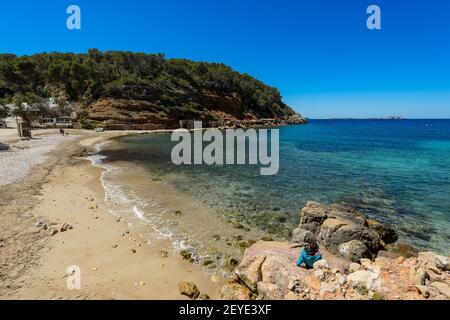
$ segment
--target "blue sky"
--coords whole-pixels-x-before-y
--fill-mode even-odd
[[[352,117],[370,117],[396,115],[418,118],[450,118],[450,1],[444,0],[345,0],[335,1],[313,0],[112,0],[19,0],[3,2],[0,7],[0,52],[20,55],[54,51],[85,52],[89,47],[104,50],[126,50],[152,53],[163,52],[168,57],[180,57],[199,61],[222,62],[241,72],[246,72],[279,89],[287,103],[306,116],[313,118]],[[82,31],[69,31],[66,27],[66,8],[73,3],[79,5],[82,12]],[[380,5],[382,15],[382,30],[368,30],[366,26],[366,9],[371,4]]]

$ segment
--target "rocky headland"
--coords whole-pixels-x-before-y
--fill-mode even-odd
[[[270,300],[363,299],[381,300],[450,299],[450,258],[431,252],[419,252],[407,245],[396,243],[398,237],[393,229],[378,222],[369,219],[354,209],[339,205],[327,206],[310,201],[301,212],[299,227],[294,230],[291,242],[259,241],[246,250],[243,258],[226,285],[221,289],[222,299],[244,300],[259,299]],[[320,251],[323,257],[311,270],[297,267],[296,260],[305,242],[316,238],[320,245]]]
[[[48,98],[52,97],[58,104],[59,111],[71,116],[82,128],[91,129],[99,127],[108,130],[139,130],[178,129],[181,122],[203,121],[205,127],[240,127],[294,124],[303,124],[307,121],[284,102],[278,89],[267,85],[247,74],[242,74],[223,64],[190,61],[185,59],[166,59],[163,54],[150,54],[116,51],[101,52],[96,49],[90,49],[86,54],[61,53],[45,53],[28,56],[18,56],[11,54],[0,54],[0,100],[18,107],[24,104],[40,110],[41,117],[47,117],[52,113],[48,110]],[[19,109],[22,116],[32,119],[36,116]]]

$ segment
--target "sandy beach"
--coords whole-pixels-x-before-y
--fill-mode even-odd
[[[169,242],[148,244],[130,230],[127,223],[111,214],[104,200],[104,191],[100,182],[101,168],[93,167],[86,158],[95,145],[114,136],[133,133],[125,132],[100,134],[70,129],[67,137],[60,137],[55,130],[34,132],[35,140],[19,142],[9,130],[0,133],[0,142],[9,146],[8,155],[3,154],[2,163],[3,184],[0,188],[1,237],[0,242],[0,299],[189,299],[179,294],[177,285],[181,281],[190,281],[196,284],[201,293],[206,293],[212,298],[219,298],[220,279],[210,275],[171,252]],[[81,273],[81,290],[69,290],[67,286],[67,270],[69,266],[79,266]],[[32,155],[33,161],[27,161],[23,168],[7,174],[4,164],[28,158]],[[61,233],[61,227],[66,224],[72,228]]]

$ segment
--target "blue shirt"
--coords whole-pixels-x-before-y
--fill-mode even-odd
[[[300,267],[302,263],[305,263],[307,266],[312,268],[315,262],[316,262],[322,259],[320,253],[316,253],[316,255],[312,256],[308,255],[304,249],[303,249],[297,262],[297,266]]]

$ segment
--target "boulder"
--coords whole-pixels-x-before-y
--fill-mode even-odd
[[[328,293],[334,293],[336,291],[336,287],[334,285],[324,282],[322,282],[320,289],[320,295],[324,295]]]
[[[433,282],[429,285],[435,288],[443,295],[448,299],[450,299],[450,287],[447,283],[441,282]]]
[[[349,268],[349,272],[352,273],[353,273],[361,269],[361,265],[358,263],[350,263]]]
[[[347,224],[347,221],[341,219],[331,218],[325,220],[321,226],[318,234],[318,238],[325,246],[330,247],[333,245],[337,245],[340,243],[342,243],[352,239],[339,239],[341,238],[336,239],[335,234],[339,229]]]
[[[306,206],[302,209],[300,228],[295,230],[293,234],[293,242],[303,243],[311,234],[304,231],[310,231],[317,239],[324,246],[333,253],[339,253],[339,245],[355,240],[361,241],[374,256],[382,247],[382,245],[396,241],[398,237],[393,229],[378,222],[373,220],[367,220],[363,214],[352,208],[346,206],[335,204],[327,206],[314,202],[308,202]],[[366,251],[363,247],[359,246],[360,255],[368,256]],[[348,259],[355,260],[351,255]]]
[[[398,256],[401,256],[405,258],[416,257],[418,256],[418,251],[412,246],[407,244],[401,243],[395,243],[393,244],[386,245],[386,247],[387,251]]]
[[[347,282],[347,277],[344,275],[337,275],[336,278],[337,281],[340,286],[342,286],[346,284]]]
[[[378,234],[365,227],[350,220],[345,220],[341,218],[330,218],[325,220],[320,229],[318,236],[318,240],[323,244],[331,251],[337,253],[341,244],[354,240],[358,240],[362,242],[373,252],[377,252],[380,247],[380,238]]]
[[[424,298],[428,298],[430,295],[430,293],[428,287],[423,285],[416,285],[415,287],[417,290]]]
[[[450,271],[450,258],[445,256],[437,255],[436,260],[436,265],[438,269],[445,271]]]
[[[367,224],[370,229],[373,230],[379,234],[382,241],[386,244],[394,243],[398,240],[398,236],[394,229],[388,226],[382,224],[376,221],[371,219],[367,219]]]
[[[288,289],[289,280],[290,276],[297,270],[293,270],[294,267],[299,270],[303,269],[296,267],[292,260],[287,259],[285,256],[271,254],[266,256],[266,259],[261,268],[262,281],[269,283],[275,284],[284,292],[282,293],[287,293]],[[300,272],[298,275],[300,276]]]
[[[317,279],[324,280],[325,278],[325,274],[323,270],[321,269],[316,269],[318,270],[314,270],[314,277],[319,278]]]
[[[281,289],[276,285],[271,283],[263,282],[259,282],[257,286],[258,293],[262,295],[263,295],[264,299],[267,300],[282,300],[284,296],[284,295]]]
[[[254,260],[252,259],[244,259],[239,266],[236,272],[240,279],[254,292],[256,292],[258,282],[262,281],[261,267],[265,260],[267,256],[262,255],[260,256],[256,256]]]
[[[267,287],[268,282],[280,288],[283,297],[288,292],[289,283],[291,279],[295,278],[302,283],[309,273],[306,269],[297,267],[295,263],[298,257],[299,249],[292,249],[288,243],[272,241],[272,242],[259,241],[247,249],[241,262],[235,271],[241,282],[243,283],[255,293],[258,291],[258,282],[264,282],[267,284],[262,287],[270,289],[275,287]]]
[[[431,278],[430,277],[426,271],[425,271],[421,268],[416,268],[415,266],[411,266],[410,269],[409,276],[409,280],[415,285],[424,285],[426,284],[426,280],[428,280]]]
[[[292,276],[289,281],[288,286],[288,290],[296,293],[300,293],[307,289],[307,285],[306,284],[305,279],[300,278],[297,276]]]
[[[380,272],[377,270],[370,271],[368,270],[359,270],[347,276],[347,281],[353,288],[364,287],[370,290],[376,291],[380,290],[381,286]]]
[[[326,208],[328,213],[328,217],[331,218],[338,218],[346,220],[352,221],[352,223],[362,226],[366,226],[366,217],[361,213],[355,209],[352,208],[348,206],[337,204],[333,204]]]
[[[365,227],[366,228],[363,228],[359,241],[360,240],[368,247],[370,251],[376,253],[381,249],[382,249],[381,239],[380,235],[376,232],[370,229]]]
[[[178,287],[180,294],[184,295],[192,299],[195,299],[199,297],[200,293],[200,292],[195,284],[191,282],[183,281],[178,283]]]
[[[226,300],[251,300],[253,296],[251,291],[245,286],[237,283],[230,283],[223,286],[220,291],[221,299]]]
[[[294,230],[292,234],[292,238],[291,242],[297,245],[302,246],[309,242],[317,240],[316,239],[316,238],[312,232],[308,230],[300,228],[298,228]]]
[[[301,213],[300,226],[301,229],[308,230],[314,234],[318,233],[322,224],[327,218],[326,206],[315,202],[308,202],[306,206],[302,209]]]
[[[371,256],[369,250],[365,244],[359,240],[351,240],[351,241],[344,243],[340,245],[338,250],[341,255],[346,258],[350,260],[350,261],[357,262],[362,258],[367,258]]]
[[[314,263],[313,267],[315,270],[320,269],[329,269],[329,265],[327,260],[326,259],[322,259]]]
[[[450,258],[440,255],[437,254],[433,252],[420,252],[419,251],[418,256],[419,261],[430,264],[435,266],[439,269],[443,271],[449,271],[450,269]]]
[[[373,268],[372,261],[369,259],[365,258],[361,258],[359,262],[360,262],[361,267],[362,267],[367,270],[369,270]]]

